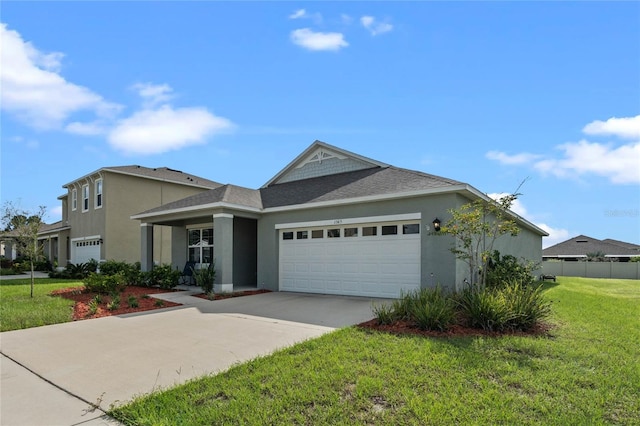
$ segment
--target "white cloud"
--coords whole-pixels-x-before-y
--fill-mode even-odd
[[[105,126],[99,122],[86,123],[78,122],[71,122],[65,126],[65,131],[74,134],[84,136],[95,136],[105,134],[106,130]]]
[[[165,84],[159,85],[155,85],[151,83],[137,83],[130,87],[136,91],[143,100],[143,104],[146,109],[155,107],[160,104],[164,104],[173,98],[172,94],[173,90],[169,85]]]
[[[540,222],[536,223],[534,220],[526,218],[531,215],[530,214],[525,206],[520,199],[515,199],[511,207],[512,211],[521,217],[527,220],[548,233],[550,235],[542,238],[542,243],[543,249],[563,241],[569,238],[569,231],[562,228],[554,228],[544,223]],[[510,195],[506,193],[493,193],[487,194],[491,199],[497,200],[504,196]]]
[[[207,138],[215,134],[224,132],[233,128],[232,122],[225,118],[219,117],[212,114],[204,108],[174,108],[168,105],[164,105],[156,109],[138,111],[130,117],[119,121],[108,135],[108,141],[113,148],[128,154],[157,154],[193,145],[204,144]]]
[[[289,14],[289,19],[297,19],[304,18],[306,15],[306,10],[304,9],[298,9],[290,15]]]
[[[511,155],[498,151],[491,151],[485,154],[486,158],[508,165],[516,165],[531,164],[534,169],[545,175],[551,175],[561,178],[578,178],[583,176],[592,175],[604,177],[614,184],[640,184],[640,140],[620,145],[608,144],[584,140],[562,144],[555,148],[563,153],[558,157],[544,156],[525,152]],[[612,118],[606,121],[594,121],[585,126],[583,132],[594,135],[613,135],[624,138],[640,138],[640,116],[624,118]]]
[[[353,19],[352,17],[347,14],[342,14],[341,13],[340,18],[341,23],[348,25],[352,23]]]
[[[545,174],[550,174],[562,178],[593,174],[605,177],[615,184],[640,184],[640,142],[614,147],[608,145],[582,140],[576,143],[563,144],[558,147],[564,154],[563,158],[557,159],[547,159],[536,162],[534,168]]]
[[[56,222],[62,219],[62,207],[61,205],[57,205],[54,207],[50,208],[47,210],[48,214],[48,216],[51,222]]]
[[[554,228],[544,223],[538,223],[537,226],[547,232],[550,235],[542,238],[542,247],[543,249],[564,241],[569,238],[569,231],[565,229],[561,228]]]
[[[594,121],[588,124],[583,128],[583,132],[590,135],[613,135],[621,138],[640,139],[640,115],[633,117],[627,117],[619,118],[613,117],[604,122],[599,120]]]
[[[323,51],[327,50],[332,51],[336,51],[349,45],[349,43],[344,40],[344,36],[342,33],[332,32],[327,33],[319,32],[315,32],[308,28],[303,28],[292,31],[290,35],[291,40],[293,43],[309,50],[319,51]]]
[[[485,154],[486,158],[500,162],[502,164],[511,165],[528,164],[542,156],[530,153],[521,153],[513,155],[509,155],[503,152],[499,151],[490,151]]]
[[[61,61],[64,55],[60,52],[46,53],[40,52],[30,43],[24,41],[18,32],[8,29],[6,24],[0,24],[0,36],[2,40],[0,58],[2,65],[0,69],[1,100],[2,108],[16,116],[30,126],[41,129],[59,129],[72,114],[82,111],[89,111],[101,117],[112,116],[120,110],[120,106],[106,101],[99,95],[87,88],[68,82],[60,75]]]
[[[524,218],[529,214],[526,209],[520,200],[516,198],[513,202],[510,209],[512,211],[518,215]],[[507,193],[491,193],[486,195],[493,199],[497,201],[502,198],[511,194]]]
[[[393,25],[383,22],[378,22],[375,17],[371,16],[363,16],[359,19],[364,28],[368,30],[372,34],[370,35],[374,36],[388,32],[389,32],[393,29]]]

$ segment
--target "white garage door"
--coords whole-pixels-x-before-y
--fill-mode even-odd
[[[420,261],[421,257],[420,224],[418,220],[404,222],[369,223],[289,229],[279,230],[280,250],[279,274],[281,291],[287,291],[376,297],[393,298],[399,297],[401,293],[419,289],[420,285]]]
[[[100,261],[100,244],[99,239],[91,239],[89,240],[80,240],[72,241],[72,250],[71,263],[76,264],[85,263],[92,259]]]

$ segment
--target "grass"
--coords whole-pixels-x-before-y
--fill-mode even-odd
[[[60,297],[48,296],[53,290],[63,288],[80,286],[84,285],[80,281],[44,278],[36,278],[34,288],[34,297],[30,298],[30,277],[11,280],[0,280],[0,331],[14,330],[72,321],[74,302]]]
[[[549,337],[466,337],[439,339],[392,335],[353,328],[344,329],[235,367],[224,373],[195,380],[172,389],[141,397],[129,404],[112,410],[111,415],[129,425],[253,424],[406,424],[424,425],[483,424],[554,425],[611,424],[640,425],[640,370],[637,363],[640,358],[640,281],[622,280],[602,280],[560,277],[557,284],[548,284],[544,294],[553,304],[552,320],[556,326]]]

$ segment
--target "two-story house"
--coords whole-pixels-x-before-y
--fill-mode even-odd
[[[39,237],[43,244],[45,256],[62,268],[70,262],[76,264],[94,259],[98,261],[113,260],[132,262],[140,262],[140,223],[129,218],[133,214],[221,186],[221,184],[207,179],[165,167],[151,168],[134,165],[102,168],[63,185],[67,192],[59,197],[62,204],[62,220],[42,227]],[[172,229],[168,227],[154,226],[153,261],[158,264],[171,262],[171,251]]]

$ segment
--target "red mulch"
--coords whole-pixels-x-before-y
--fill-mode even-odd
[[[155,305],[159,299],[151,297],[147,298],[141,297],[147,295],[170,292],[171,290],[133,286],[128,286],[120,293],[120,304],[118,309],[109,310],[106,305],[112,300],[111,296],[105,295],[100,295],[102,300],[95,314],[89,315],[89,303],[96,295],[96,293],[88,292],[82,287],[60,289],[50,293],[54,296],[58,296],[75,301],[73,316],[73,320],[80,320],[125,314],[159,309],[176,306],[180,306],[180,304],[163,300],[161,306]],[[129,307],[128,300],[129,296],[135,296],[138,303],[138,307],[134,308]]]
[[[511,331],[495,332],[455,325],[443,332],[437,331],[421,330],[408,321],[398,321],[389,325],[379,325],[375,319],[357,325],[361,328],[387,332],[392,334],[401,335],[408,334],[429,337],[469,337],[477,336],[496,337],[508,335],[513,336],[549,336],[549,332],[552,327],[548,324],[540,324],[528,331]]]
[[[270,292],[270,290],[262,289],[254,290],[241,291],[229,293],[219,293],[211,295],[203,294],[205,293],[192,295],[206,300],[219,300],[231,298],[236,297],[248,296],[257,294],[261,294]]]

